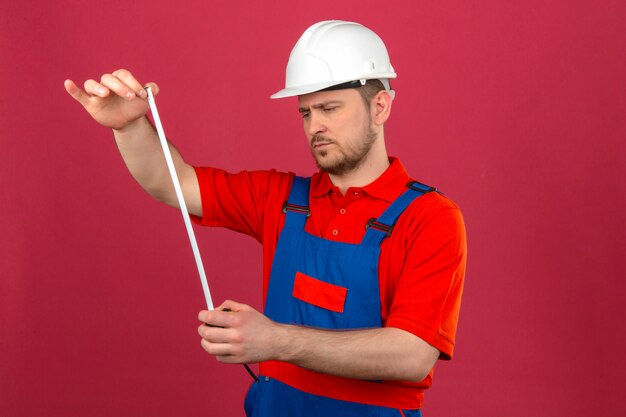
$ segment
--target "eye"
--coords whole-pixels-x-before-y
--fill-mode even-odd
[[[324,107],[323,110],[326,113],[331,112],[337,108],[335,107]]]
[[[302,118],[305,119],[309,117],[310,113],[311,112],[306,112],[302,111],[304,112],[300,112]]]

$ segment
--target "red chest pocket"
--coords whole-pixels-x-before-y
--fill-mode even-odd
[[[340,313],[344,312],[345,301],[347,293],[347,288],[328,283],[306,275],[297,271],[296,274],[292,296],[296,298],[316,306]]]

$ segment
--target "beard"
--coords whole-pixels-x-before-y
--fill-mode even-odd
[[[369,125],[364,130],[362,138],[354,146],[340,147],[334,139],[321,135],[315,135],[311,140],[312,147],[317,143],[325,143],[332,144],[334,149],[317,151],[312,148],[312,153],[318,168],[326,173],[338,176],[348,173],[358,168],[364,162],[372,147],[376,139],[376,134]],[[337,154],[332,157],[327,158],[331,151]]]

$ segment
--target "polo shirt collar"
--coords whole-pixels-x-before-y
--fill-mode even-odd
[[[410,179],[406,170],[398,158],[393,157],[389,157],[390,166],[373,182],[361,188],[365,192],[373,197],[385,200],[391,203],[394,201],[406,186]],[[330,178],[326,172],[321,171],[312,177],[311,194],[314,197],[321,197],[326,195],[333,191],[334,187]]]

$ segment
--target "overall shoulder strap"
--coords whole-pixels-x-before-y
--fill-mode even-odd
[[[283,205],[282,210],[286,215],[285,227],[298,228],[303,229],[306,222],[307,217],[310,216],[309,201],[310,178],[306,178],[295,176],[291,188],[289,198]]]
[[[398,218],[413,201],[423,195],[430,192],[438,192],[437,189],[415,181],[407,183],[407,190],[401,195],[377,218],[370,219],[366,225],[367,230],[362,240],[362,244],[374,245],[379,246],[385,238],[390,236],[396,223]]]

